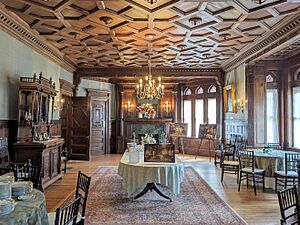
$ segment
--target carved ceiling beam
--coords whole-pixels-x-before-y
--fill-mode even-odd
[[[74,83],[77,87],[80,83],[82,78],[86,77],[93,78],[103,78],[118,79],[122,77],[130,77],[136,79],[143,77],[148,74],[148,68],[126,67],[128,68],[122,67],[106,68],[78,67],[74,74]],[[153,68],[152,71],[153,76],[162,76],[164,80],[169,78],[167,77],[176,77],[188,79],[199,78],[215,78],[218,82],[222,82],[223,78],[223,71],[218,68],[206,68],[208,69],[200,68],[196,68],[192,69],[188,68]]]

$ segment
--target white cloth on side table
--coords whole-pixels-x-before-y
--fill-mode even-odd
[[[138,188],[148,183],[157,183],[166,186],[175,194],[180,194],[180,185],[183,179],[184,173],[184,167],[182,162],[176,156],[175,163],[143,163],[144,157],[143,152],[140,152],[139,161],[138,163],[130,163],[129,158],[129,153],[126,151],[120,161],[118,169],[118,173],[123,179],[123,185],[126,189],[129,196]]]

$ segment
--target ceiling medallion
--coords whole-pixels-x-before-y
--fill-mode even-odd
[[[224,33],[219,35],[219,36],[223,38],[225,40],[232,35],[228,33]]]
[[[149,40],[151,40],[157,35],[153,33],[147,33],[149,34],[145,34],[145,38]]]
[[[150,4],[154,4],[158,2],[158,0],[145,0],[146,2]]]
[[[189,19],[189,23],[193,25],[194,26],[198,25],[202,20],[200,17],[193,17]]]
[[[210,55],[210,53],[206,53],[202,55],[204,56],[202,57],[208,58]]]
[[[100,17],[99,20],[107,25],[111,23],[113,20],[112,18],[107,16],[102,16],[104,17]]]
[[[161,77],[158,77],[158,85],[155,80],[155,79],[152,78],[152,74],[151,69],[152,69],[151,62],[151,55],[149,55],[149,73],[145,78],[145,84],[143,84],[143,80],[141,78],[136,86],[136,95],[138,99],[161,99],[163,96],[164,89],[164,85],[161,84]]]
[[[180,44],[176,46],[182,50],[186,48],[187,46],[184,44]]]
[[[261,4],[265,2],[267,0],[252,0],[253,2],[257,4]]]
[[[69,32],[69,35],[73,37],[75,40],[79,34],[76,32]]]

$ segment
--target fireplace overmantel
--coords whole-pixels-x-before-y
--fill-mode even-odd
[[[159,118],[151,119],[141,118],[137,119],[137,118],[134,119],[124,118],[124,122],[131,124],[163,124],[170,123],[172,122],[172,118]]]

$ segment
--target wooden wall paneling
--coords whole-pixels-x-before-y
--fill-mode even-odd
[[[254,84],[254,100],[255,104],[254,113],[254,129],[255,127],[254,134],[254,145],[265,145],[266,141],[266,131],[265,133],[266,126],[266,122],[265,117],[266,119],[265,100],[266,93],[265,88],[265,78],[263,68],[259,67],[260,68],[256,67],[255,73]]]
[[[248,65],[247,67],[246,65],[246,71],[247,83],[248,89],[247,87],[248,104],[248,145],[254,145],[254,110],[255,106],[254,97],[254,66],[252,65]]]

